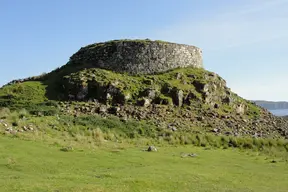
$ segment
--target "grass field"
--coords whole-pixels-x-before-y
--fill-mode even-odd
[[[0,191],[19,191],[23,192],[30,191],[40,192],[89,191],[191,191],[208,192],[213,191],[226,192],[231,191],[248,192],[252,191],[259,192],[286,192],[288,189],[288,165],[286,161],[277,160],[276,163],[271,163],[272,158],[264,155],[259,155],[255,152],[249,151],[241,151],[238,149],[208,149],[197,147],[189,146],[169,147],[159,147],[157,152],[148,152],[141,150],[148,148],[145,146],[127,145],[109,142],[99,147],[91,149],[87,148],[77,149],[68,152],[60,151],[61,147],[43,142],[39,141],[29,141],[0,135]],[[181,157],[182,152],[187,153],[196,153],[198,157]]]

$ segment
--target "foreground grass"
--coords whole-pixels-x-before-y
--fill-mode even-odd
[[[287,162],[283,162],[271,163],[271,159],[266,156],[259,156],[255,153],[240,152],[238,149],[216,150],[205,150],[205,148],[201,148],[189,146],[173,147],[160,147],[158,152],[151,153],[142,151],[143,147],[128,146],[124,147],[120,144],[108,142],[100,148],[75,150],[68,152],[64,152],[57,146],[38,141],[27,141],[17,138],[13,138],[5,136],[0,136],[0,191],[82,191],[221,191],[241,191],[282,192],[287,191],[288,185],[287,179],[288,175]],[[199,155],[193,158],[191,157],[181,158],[181,152],[188,153],[195,153]]]

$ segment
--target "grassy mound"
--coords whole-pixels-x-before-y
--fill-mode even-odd
[[[126,73],[118,73],[112,70],[105,70],[89,64],[89,60],[99,56],[93,54],[89,55],[87,62],[82,62],[81,49],[72,56],[67,64],[49,73],[21,80],[16,80],[1,88],[0,89],[0,107],[6,107],[13,111],[24,108],[33,115],[66,115],[71,116],[100,114],[105,117],[113,115],[119,117],[123,120],[132,119],[137,121],[148,120],[154,121],[154,125],[189,132],[203,133],[212,132],[218,135],[263,137],[280,138],[288,138],[288,121],[275,117],[270,113],[257,105],[240,97],[228,88],[224,79],[215,73],[202,69],[189,67],[176,69],[151,75],[133,75]],[[93,44],[83,48],[87,51],[96,47],[109,46],[114,45],[115,41]],[[151,40],[136,40],[135,43],[144,44]],[[76,58],[80,58],[81,63],[77,62]]]
[[[243,135],[256,135],[262,137],[278,137],[285,136],[287,127],[287,122],[282,119],[278,119],[256,105],[240,97],[236,94],[230,91],[223,79],[215,73],[200,69],[195,68],[175,69],[164,73],[152,75],[142,75],[134,76],[123,73],[118,73],[98,68],[80,69],[75,68],[70,65],[66,65],[61,68],[38,78],[33,78],[33,81],[26,81],[7,85],[0,89],[0,106],[7,107],[12,110],[26,108],[31,114],[40,115],[67,114],[73,116],[79,114],[94,115],[99,113],[110,114],[126,119],[145,120],[151,119],[157,124],[161,123],[170,124],[176,124],[179,129],[189,132],[194,132],[196,127],[201,133],[214,131],[216,134]]]
[[[172,70],[166,73],[151,75],[145,75],[133,76],[121,73],[117,73],[102,69],[94,68],[81,70],[74,73],[70,73],[69,65],[65,65],[63,69],[54,71],[44,77],[40,77],[42,81],[29,81],[22,83],[18,83],[6,86],[0,89],[0,106],[4,107],[8,107],[12,109],[23,108],[32,105],[42,103],[48,99],[69,100],[69,94],[76,98],[84,88],[88,91],[81,100],[96,99],[104,103],[119,104],[124,104],[128,102],[134,104],[141,103],[145,98],[150,99],[152,103],[168,105],[188,105],[200,108],[217,105],[217,111],[220,113],[232,113],[236,105],[243,104],[246,106],[246,114],[255,117],[259,116],[260,108],[246,101],[230,91],[226,86],[226,82],[216,74],[202,69],[189,68]],[[180,91],[183,98],[177,98]],[[110,94],[110,98],[107,98],[107,94]]]
[[[25,107],[29,106],[37,104],[42,103],[48,100],[46,96],[46,85],[45,85],[39,81],[26,81],[28,82],[18,83],[6,86],[0,89],[0,106],[3,107],[8,107],[12,109],[27,108]]]

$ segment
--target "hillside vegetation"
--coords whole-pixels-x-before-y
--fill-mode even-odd
[[[217,74],[201,68],[176,68],[160,73],[147,75],[122,73],[95,67],[90,63],[76,61],[72,58],[67,64],[49,73],[20,80],[15,80],[0,88],[0,173],[0,191],[176,191],[269,191],[282,192],[287,191],[288,185],[286,179],[288,175],[287,169],[288,153],[288,119],[275,116],[263,108],[233,93],[226,85],[226,81]],[[89,51],[84,54],[88,59],[96,54],[89,49],[90,45],[76,53],[77,59],[84,49]],[[154,152],[147,152],[148,145]]]
[[[143,75],[133,76],[126,74],[96,68],[84,69],[73,73],[69,73],[70,69],[68,65],[39,78],[33,78],[33,81],[28,81],[18,82],[7,85],[0,89],[0,106],[14,110],[24,108],[33,114],[46,115],[64,114],[71,115],[94,115],[99,114],[103,116],[115,116],[125,120],[132,119],[149,121],[153,122],[156,126],[168,128],[174,127],[179,130],[187,132],[213,132],[218,135],[224,135],[243,136],[247,135],[261,137],[285,138],[288,133],[287,129],[288,125],[284,119],[275,117],[267,111],[233,93],[226,86],[226,82],[216,74],[205,70],[192,68],[176,69],[161,74],[151,75]]]
[[[288,140],[244,137],[222,136],[215,136],[211,134],[190,134],[186,132],[175,132],[166,129],[162,130],[144,121],[122,121],[116,117],[103,118],[97,115],[81,115],[74,118],[70,115],[42,116],[31,115],[25,110],[11,112],[8,108],[3,108],[0,113],[0,167],[1,177],[0,182],[1,186],[0,191],[79,191],[173,191],[177,189],[183,191],[237,191],[266,191],[285,192],[288,186],[285,178],[287,178]],[[157,146],[158,152],[146,152],[148,145]]]

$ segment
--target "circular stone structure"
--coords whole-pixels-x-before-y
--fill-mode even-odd
[[[100,68],[122,73],[126,73],[134,75],[139,74],[154,74],[164,72],[172,69],[188,67],[203,68],[202,59],[202,51],[197,47],[183,44],[179,44],[161,41],[154,41],[148,39],[144,40],[116,40],[100,43],[92,44],[82,48],[70,58],[70,63],[81,65],[86,68]]]

